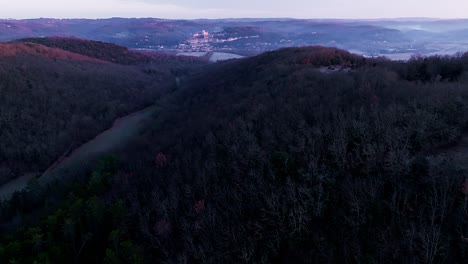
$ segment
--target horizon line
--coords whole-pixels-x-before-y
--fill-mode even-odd
[[[462,18],[451,18],[429,17],[393,17],[371,18],[331,18],[333,17],[325,18],[306,18],[284,17],[235,17],[213,18],[206,18],[202,17],[198,18],[172,18],[150,17],[125,17],[118,16],[114,17],[103,17],[97,18],[75,17],[64,18],[52,17],[41,17],[19,18],[0,18],[0,20],[39,20],[43,19],[60,20],[99,20],[122,19],[147,19],[170,20],[175,20],[173,21],[182,20],[243,20],[241,19],[249,20],[247,19],[256,20],[275,20],[273,19],[282,20],[330,20],[341,21],[345,20],[362,21],[374,21],[397,20],[468,20],[468,17]]]

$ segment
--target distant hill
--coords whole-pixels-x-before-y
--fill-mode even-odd
[[[80,54],[57,48],[52,48],[39,44],[28,42],[22,43],[0,43],[0,57],[13,57],[26,54],[35,56],[48,57],[46,58],[61,59],[79,61],[83,61],[105,63],[105,61],[100,59]]]
[[[412,19],[382,20],[282,19],[228,19],[172,20],[152,18],[130,19],[121,18],[99,19],[47,19],[8,20],[0,20],[0,41],[10,41],[23,38],[54,37],[91,39],[120,45],[132,49],[156,51],[169,54],[176,54],[182,51],[186,52],[211,51],[224,52],[250,56],[281,48],[316,45],[341,48],[370,56],[385,54],[394,58],[403,57],[408,58],[413,54],[432,54],[439,52],[450,54],[465,50],[466,34],[462,34],[468,27],[468,20],[416,20]],[[187,43],[194,34],[203,30],[209,32],[210,36],[205,44],[196,43],[192,47]],[[121,61],[128,64],[140,59],[131,56]],[[119,60],[104,52],[101,54],[106,59],[115,62]],[[41,40],[42,44],[63,45],[59,43],[52,44],[50,40]],[[414,30],[421,31],[414,35]]]
[[[53,37],[47,38],[28,38],[19,40],[18,42],[27,42],[40,44],[49,47],[56,48],[102,60],[122,64],[132,64],[136,63],[149,62],[151,58],[140,53],[129,51],[129,49],[125,47],[114,44],[102,42],[75,38]]]
[[[168,61],[172,60],[177,61],[187,60],[187,58],[152,52],[143,53],[143,52],[132,51],[125,47],[110,43],[76,38],[58,37],[49,37],[45,38],[27,38],[16,41],[20,43],[24,42],[41,44],[48,47],[60,49],[104,61],[120,64],[142,64],[152,62]],[[195,60],[192,57],[191,60]]]
[[[347,51],[336,48],[332,48],[320,46],[308,46],[310,47],[285,48],[275,51],[265,53],[258,56],[253,60],[250,60],[255,63],[261,63],[265,65],[272,64],[284,64],[288,65],[301,64],[308,64],[316,66],[330,66],[337,65],[356,66],[361,63],[366,59],[362,56],[354,54]]]

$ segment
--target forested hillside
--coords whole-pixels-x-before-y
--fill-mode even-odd
[[[461,188],[468,174],[463,166],[435,153],[458,142],[468,125],[468,56],[423,58],[415,58],[407,63],[362,58],[343,51],[316,47],[279,50],[248,59],[209,65],[182,83],[182,88],[159,100],[154,119],[146,131],[124,150],[103,158],[99,165],[80,180],[47,190],[33,182],[28,189],[2,205],[1,214],[3,236],[0,242],[0,261],[67,263],[395,263],[464,263],[468,256],[468,216],[467,192]],[[336,66],[343,71],[321,72],[323,66]],[[14,234],[11,226],[25,226]]]
[[[95,136],[100,132],[109,127],[116,118],[140,109],[151,104],[162,95],[174,88],[176,75],[184,71],[184,67],[170,63],[159,65],[142,65],[135,67],[117,65],[104,61],[99,58],[82,55],[63,50],[30,43],[9,43],[0,45],[0,129],[0,183],[27,173],[41,173],[56,159],[73,148]]]
[[[189,58],[181,56],[174,56],[166,54],[151,52],[144,53],[140,52],[132,51],[125,47],[109,43],[83,39],[59,37],[51,37],[47,38],[28,38],[19,40],[18,43],[34,43],[71,52],[114,63],[128,65],[155,63],[182,63],[196,60],[196,58]]]

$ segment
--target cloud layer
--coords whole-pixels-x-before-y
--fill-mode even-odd
[[[149,17],[172,18],[215,18],[238,17],[286,17],[309,18],[381,18],[404,17],[424,17],[457,18],[468,17],[468,1],[464,0],[389,0],[290,0],[286,1],[266,0],[132,0],[16,0],[9,1],[2,0],[0,11],[0,18],[32,18],[43,17],[66,18],[94,18],[117,17]]]

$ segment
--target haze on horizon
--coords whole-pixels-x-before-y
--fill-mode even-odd
[[[211,18],[244,18],[248,17],[261,18],[283,17],[298,18],[322,18],[355,19],[399,18],[408,17],[445,18],[467,18],[468,0],[448,0],[444,1],[436,0],[339,0],[294,0],[282,1],[260,0],[239,0],[233,1],[211,0],[101,0],[17,0],[13,1],[1,0],[0,18],[13,18],[17,19],[46,17],[51,18],[98,18],[121,17],[152,17],[178,19]]]

